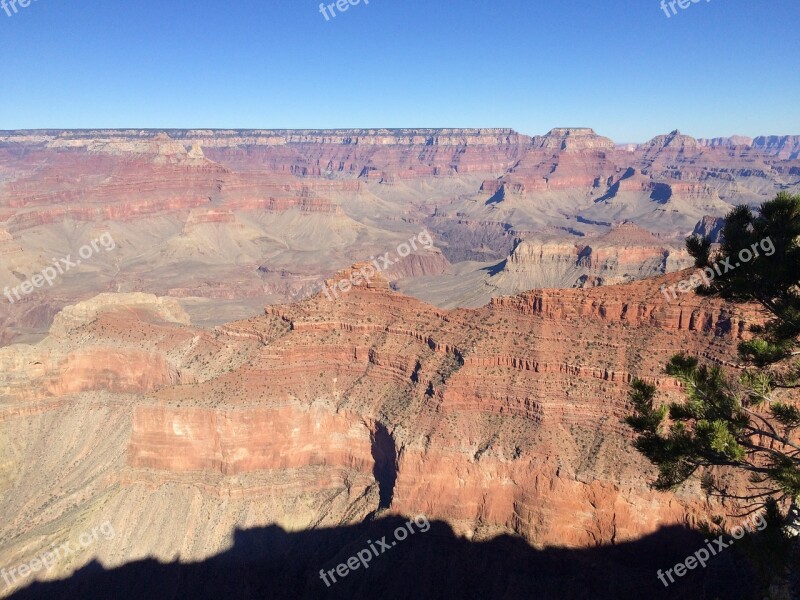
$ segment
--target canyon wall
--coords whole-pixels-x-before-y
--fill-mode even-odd
[[[673,493],[656,493],[647,486],[655,471],[631,446],[632,434],[624,424],[630,380],[638,376],[656,384],[663,399],[680,397],[680,385],[661,370],[677,347],[719,364],[732,365],[737,344],[761,313],[688,294],[667,301],[659,286],[674,284],[685,272],[625,285],[571,290],[541,290],[499,299],[480,309],[445,311],[388,290],[388,285],[358,285],[332,301],[322,293],[297,304],[268,307],[263,315],[209,330],[195,329],[171,300],[144,295],[104,295],[59,315],[50,337],[35,346],[11,346],[1,351],[0,422],[16,477],[0,478],[4,498],[2,533],[19,532],[3,551],[10,559],[23,558],[32,546],[77,533],[85,519],[112,522],[123,542],[95,550],[105,564],[115,565],[139,556],[199,560],[221,549],[231,528],[275,523],[291,530],[356,522],[376,513],[423,514],[449,522],[459,533],[478,540],[513,531],[533,544],[584,547],[633,540],[671,524],[696,522],[708,513],[728,514],[733,507],[708,499],[694,482]],[[154,537],[150,514],[171,514],[176,507],[186,507]],[[41,497],[46,480],[53,498]],[[73,506],[85,516],[75,521]]]

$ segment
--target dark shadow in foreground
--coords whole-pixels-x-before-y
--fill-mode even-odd
[[[698,533],[674,526],[637,541],[583,550],[552,548],[536,550],[519,538],[504,536],[483,542],[471,542],[455,535],[448,524],[433,521],[428,532],[404,519],[393,517],[351,526],[289,533],[275,526],[236,532],[232,549],[199,563],[183,564],[145,560],[106,570],[95,561],[65,580],[48,583],[35,583],[11,596],[15,600],[42,599],[108,600],[325,598],[506,599],[612,599],[617,600],[651,598],[704,599],[756,598],[755,577],[742,566],[733,550],[725,550],[710,560],[706,569],[696,568],[666,588],[656,576],[657,571],[669,569],[706,545]],[[370,543],[381,554],[343,577],[335,573],[336,566],[369,549]],[[400,528],[415,532],[396,542],[395,532]],[[320,577],[320,569],[334,570],[334,576],[327,575],[330,588]],[[376,543],[384,537],[388,549]]]

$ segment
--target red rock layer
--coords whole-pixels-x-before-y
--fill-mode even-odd
[[[104,312],[82,324],[73,322],[71,336],[50,341],[57,348],[80,338],[83,360],[60,363],[62,388],[54,388],[50,377],[28,379],[32,395],[7,387],[15,411],[40,399],[93,389],[114,393],[137,391],[148,394],[136,401],[127,453],[126,484],[192,481],[210,493],[231,488],[240,499],[255,498],[270,480],[270,494],[288,507],[297,495],[318,492],[319,504],[303,510],[325,511],[326,494],[346,487],[351,509],[338,508],[344,521],[378,507],[376,489],[384,488],[394,512],[420,512],[450,521],[463,532],[517,531],[538,544],[588,545],[638,537],[666,524],[692,518],[709,507],[699,490],[690,487],[679,496],[653,493],[646,484],[653,471],[630,447],[631,434],[622,423],[631,376],[647,377],[668,395],[677,393],[677,384],[659,371],[670,354],[681,347],[723,364],[730,361],[745,327],[759,315],[689,295],[669,304],[652,281],[590,290],[547,290],[497,300],[483,309],[443,311],[385,290],[356,287],[333,302],[320,295],[299,305],[268,308],[266,316],[228,325],[209,335],[184,326],[152,322],[147,312]],[[143,357],[160,354],[171,366],[165,369]],[[149,379],[133,379],[129,374],[146,368]],[[145,348],[137,360],[132,347]]]

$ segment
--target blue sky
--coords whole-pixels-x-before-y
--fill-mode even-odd
[[[369,0],[327,21],[319,11],[319,0],[36,0],[10,17],[0,8],[0,99],[0,129],[125,127],[154,128],[510,127],[534,135],[558,126],[589,126],[619,142],[641,141],[676,128],[697,137],[768,134],[800,134],[800,3],[796,0],[701,0],[667,19],[657,0],[495,0]]]

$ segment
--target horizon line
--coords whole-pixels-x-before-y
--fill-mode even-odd
[[[27,134],[35,133],[42,134],[54,133],[127,132],[167,133],[174,132],[209,132],[213,133],[234,132],[273,133],[277,134],[294,133],[341,133],[354,132],[375,134],[382,132],[411,134],[415,133],[426,134],[448,132],[483,132],[530,137],[544,137],[560,130],[567,130],[571,131],[588,130],[599,137],[604,137],[613,141],[615,145],[640,144],[651,141],[657,137],[678,134],[698,140],[724,140],[739,137],[750,139],[754,141],[760,138],[784,138],[798,136],[798,134],[761,134],[754,136],[742,134],[720,135],[708,137],[695,137],[674,129],[667,133],[660,133],[644,141],[630,141],[618,142],[611,137],[599,134],[592,127],[582,126],[578,127],[574,126],[565,127],[557,126],[542,134],[527,134],[511,127],[347,127],[325,128],[248,128],[226,127],[102,127],[60,128],[56,127],[9,129],[0,129],[0,135]]]

